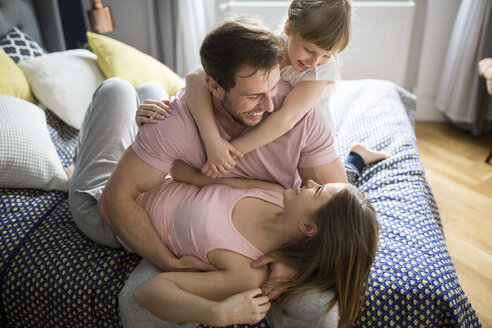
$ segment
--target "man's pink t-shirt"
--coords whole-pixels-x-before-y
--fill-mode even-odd
[[[335,148],[333,135],[323,116],[317,110],[310,110],[290,131],[270,143],[248,153],[238,160],[237,164],[227,176],[262,180],[276,182],[286,188],[297,188],[302,183],[297,168],[318,167],[329,163],[338,158]],[[154,124],[146,124],[140,130],[132,146],[133,150],[140,158],[153,167],[169,174],[175,160],[180,159],[197,168],[201,168],[206,163],[206,153],[198,129],[186,104],[184,89],[181,89],[171,103],[172,113],[167,119]],[[279,108],[292,87],[284,81],[280,81],[277,94],[274,100],[275,109]],[[227,140],[233,139],[218,125],[221,136]]]

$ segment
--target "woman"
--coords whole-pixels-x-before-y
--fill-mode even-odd
[[[352,323],[358,312],[363,288],[376,253],[379,227],[374,209],[362,192],[348,184],[329,184],[322,186],[310,180],[305,188],[283,190],[280,186],[267,182],[232,178],[213,180],[182,162],[177,162],[173,168],[172,175],[178,182],[168,179],[152,190],[139,196],[138,201],[147,212],[161,238],[176,256],[193,255],[216,266],[219,270],[212,272],[166,272],[153,277],[136,289],[134,295],[140,304],[161,319],[174,322],[199,322],[215,326],[221,326],[237,323],[255,323],[264,317],[270,306],[267,296],[261,297],[259,288],[268,276],[266,268],[251,268],[250,261],[264,254],[269,254],[296,271],[295,277],[286,284],[287,288],[278,301],[284,303],[294,296],[312,289],[335,292],[335,297],[326,310],[325,315],[338,301],[339,309],[339,326],[344,327]]]

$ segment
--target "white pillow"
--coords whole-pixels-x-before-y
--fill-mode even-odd
[[[94,92],[98,86],[104,79],[96,61],[97,56],[88,50],[82,49],[71,50],[53,53],[30,59],[20,61],[18,65],[24,73],[35,96],[44,106],[52,111],[62,120],[69,125],[77,129],[80,129],[86,111],[91,100]]]
[[[61,162],[57,154],[55,147],[51,141],[44,111],[35,105],[21,99],[7,95],[0,95],[0,187],[11,188],[30,188],[48,190],[68,190],[68,181]]]

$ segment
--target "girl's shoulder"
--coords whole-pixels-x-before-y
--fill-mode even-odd
[[[297,85],[300,81],[310,81],[314,80],[325,81],[335,81],[336,77],[336,62],[333,57],[329,59],[328,63],[313,68],[309,68],[301,72],[296,70],[292,65],[288,65],[281,69],[280,73],[281,79],[287,82],[293,86]]]

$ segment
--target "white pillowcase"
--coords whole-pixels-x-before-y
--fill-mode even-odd
[[[68,191],[68,181],[61,162],[57,154],[55,147],[51,141],[44,111],[35,105],[18,98],[6,95],[0,95],[0,187],[11,188],[30,188],[48,190]]]
[[[53,53],[31,59],[21,60],[18,65],[24,73],[29,83],[33,93],[40,103],[53,112],[62,120],[69,125],[77,129],[80,129],[89,104],[91,102],[93,93],[101,82],[105,79],[100,70],[96,61],[97,56],[88,50],[82,49],[71,50]]]

